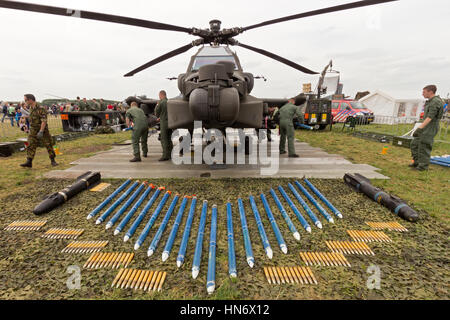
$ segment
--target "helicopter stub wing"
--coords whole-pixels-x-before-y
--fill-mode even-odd
[[[268,104],[269,107],[276,107],[280,108],[286,104],[288,103],[289,99],[287,98],[262,98],[263,102]],[[300,105],[304,104],[306,101],[306,96],[302,94],[301,94],[293,98],[295,98],[295,105],[299,106]]]
[[[136,102],[139,106],[147,115],[152,114],[153,114],[157,104],[158,104],[159,100],[151,99],[143,99],[139,97],[134,96],[130,96],[124,101],[130,106],[132,102]]]

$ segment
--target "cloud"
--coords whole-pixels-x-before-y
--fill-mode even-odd
[[[182,33],[161,31],[79,19],[0,9],[0,40],[0,100],[21,100],[23,92],[33,92],[39,97],[44,97],[46,93],[70,97],[79,96],[121,99],[133,94],[155,96],[162,87],[172,96],[178,95],[176,81],[169,82],[165,79],[185,72],[191,56],[196,53],[195,49],[153,67],[132,78],[123,78],[123,74],[156,57],[192,41],[193,37]],[[431,2],[409,0],[385,4],[376,7],[329,14],[297,20],[248,31],[238,37],[241,42],[268,50],[320,72],[330,59],[334,59],[334,69],[341,71],[346,95],[353,95],[358,91],[384,89],[393,96],[416,97],[419,89],[426,83],[437,83],[443,96],[450,90],[448,78],[450,43],[445,40],[446,22],[450,13],[448,1],[438,0]],[[300,1],[280,0],[275,3],[269,0],[212,2],[207,0],[185,1],[167,0],[163,3],[143,0],[116,1],[104,0],[26,0],[31,2],[82,9],[152,20],[189,27],[208,27],[209,20],[216,18],[223,20],[223,27],[245,26],[266,20],[347,2],[335,0]],[[317,76],[306,75],[265,57],[241,48],[233,48],[238,54],[245,70],[268,77],[268,82],[258,81],[253,92],[256,96],[273,97],[291,96],[301,91],[302,83],[317,81]]]

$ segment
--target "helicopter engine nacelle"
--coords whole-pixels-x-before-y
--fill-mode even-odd
[[[249,94],[252,92],[252,91],[254,87],[254,78],[253,74],[249,73],[244,73],[244,78],[247,84],[248,95]]]

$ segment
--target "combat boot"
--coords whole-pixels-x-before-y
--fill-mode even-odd
[[[27,161],[19,166],[22,166],[20,167],[28,168],[32,168],[32,159],[28,158],[27,157]]]
[[[58,164],[55,160],[55,158],[51,158],[50,161],[51,159],[51,165],[54,167],[58,166]]]
[[[136,157],[130,160],[131,163],[141,162],[141,158],[138,158]]]
[[[171,159],[169,158],[163,157],[161,158],[157,161],[162,162],[169,161]]]
[[[296,154],[292,154],[294,155],[289,155],[289,158],[299,158],[300,156]]]

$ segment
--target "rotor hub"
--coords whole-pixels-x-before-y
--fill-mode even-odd
[[[221,29],[221,23],[223,23],[219,20],[215,19],[216,20],[212,20],[209,22],[210,26],[210,30],[214,33],[219,33]]]

